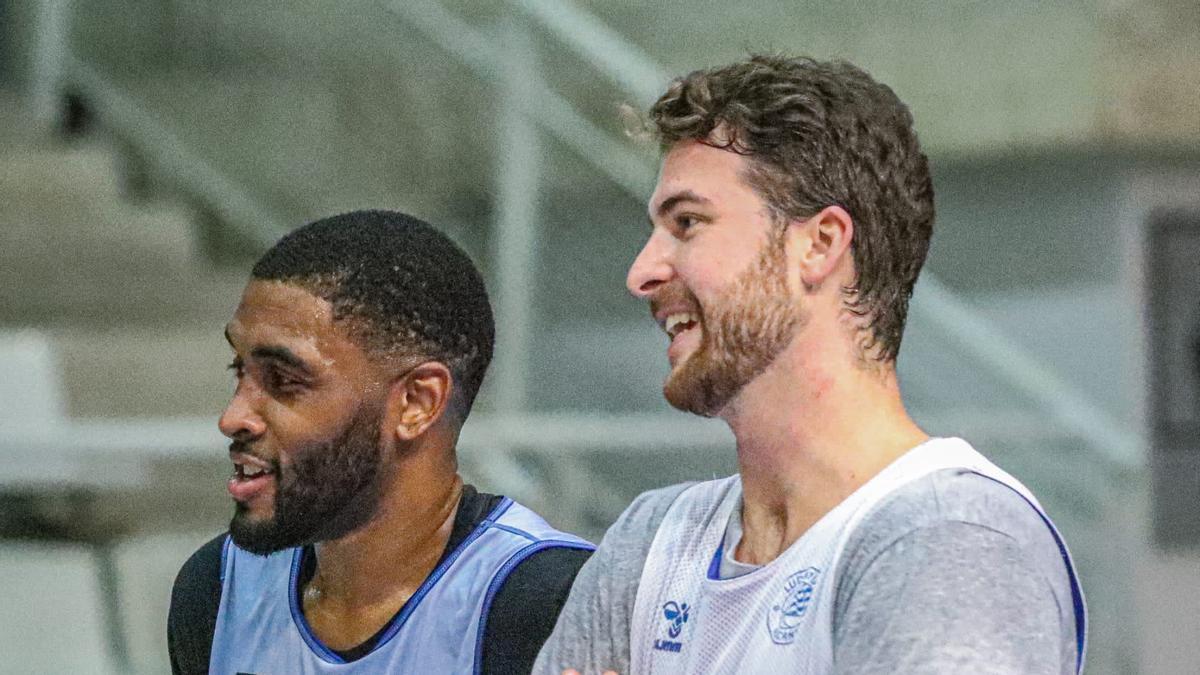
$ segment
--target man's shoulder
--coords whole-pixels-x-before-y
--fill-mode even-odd
[[[1032,568],[1039,570],[1058,588],[1066,582],[1066,571],[1062,564],[1058,542],[1040,511],[1013,488],[996,480],[969,470],[949,468],[936,471],[902,486],[875,506],[850,536],[840,566],[841,572],[856,576],[884,552],[903,542],[956,550],[963,547],[964,537],[976,536],[1008,540]]]
[[[227,534],[222,533],[201,546],[185,561],[175,579],[171,596],[168,618],[168,644],[173,673],[201,673],[207,670],[222,589],[221,568]]]
[[[692,481],[675,484],[643,492],[633,499],[621,517],[622,519],[646,517],[657,514],[661,517],[684,491],[690,488],[719,483],[720,480],[699,482]]]
[[[605,574],[636,579],[640,574],[651,545],[664,518],[681,493],[698,484],[694,482],[673,485],[644,492],[636,497],[609,528],[598,545],[591,566],[605,569]]]
[[[560,673],[568,665],[590,673],[612,668],[622,672],[628,672],[630,623],[636,599],[637,590],[650,547],[665,516],[680,494],[697,483],[685,483],[647,491],[637,496],[607,531],[595,553],[581,569],[553,634],[542,651],[534,673]]]
[[[487,610],[481,655],[481,673],[528,672],[532,667],[538,651],[551,633],[577,575],[591,554],[590,549],[564,546],[555,546],[537,551],[520,562],[502,581],[493,603]]]
[[[1015,489],[999,481],[966,469],[948,468],[935,471],[900,487],[878,503],[864,519],[860,529],[865,534],[876,532],[894,539],[914,530],[954,522],[975,525],[1020,538],[1029,533],[1048,534],[1048,529],[1038,511]]]
[[[616,545],[626,546],[633,542],[643,542],[647,549],[667,513],[682,493],[690,488],[716,485],[720,480],[700,482],[686,482],[643,492],[635,498],[609,529],[601,543],[602,549]]]
[[[1073,586],[1057,540],[1040,511],[1013,487],[966,469],[942,469],[903,485],[874,506],[850,535],[836,570],[838,587],[834,607],[835,650],[849,672],[879,672],[886,665],[921,663],[936,670],[953,661],[963,671],[962,654],[986,655],[1003,672],[1034,672],[1034,663],[1066,672],[1074,665],[1076,639]]]
[[[183,563],[176,577],[174,584],[174,593],[187,593],[197,591],[209,591],[214,583],[220,584],[221,568],[224,550],[228,537],[228,533],[222,533],[203,544]]]

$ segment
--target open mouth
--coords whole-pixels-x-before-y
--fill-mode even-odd
[[[234,460],[234,471],[228,482],[228,489],[232,497],[239,502],[247,502],[272,487],[274,472],[271,468],[260,463],[239,458]]]
[[[672,340],[683,332],[692,328],[698,325],[698,317],[694,313],[688,312],[671,314],[667,316],[664,322],[664,329]]]
[[[673,366],[686,354],[696,349],[699,345],[701,326],[698,313],[690,312],[676,312],[666,316],[662,324],[663,329],[669,335],[671,341],[667,351],[668,360]]]

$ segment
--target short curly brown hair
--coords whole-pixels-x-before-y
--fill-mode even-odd
[[[850,63],[756,54],[743,61],[719,68],[695,71],[673,82],[650,110],[651,129],[665,150],[683,140],[696,140],[745,155],[752,161],[746,179],[781,220],[809,217],[827,206],[839,205],[851,215],[856,226],[851,246],[857,281],[845,290],[848,308],[865,320],[864,348],[882,362],[894,361],[899,350],[911,295],[928,250],[934,219],[934,195],[927,157],[920,148],[909,109],[892,90]]]

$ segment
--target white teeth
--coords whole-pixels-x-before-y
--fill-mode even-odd
[[[689,312],[671,314],[667,316],[663,326],[665,330],[671,338],[675,337],[684,325],[698,321],[698,317],[694,314]]]
[[[242,475],[247,478],[253,478],[267,473],[267,470],[263,468],[254,466],[247,464],[242,464],[241,469]]]

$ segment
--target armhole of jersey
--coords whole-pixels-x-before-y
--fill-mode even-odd
[[[565,540],[538,540],[515,552],[499,569],[490,582],[483,600],[477,632],[473,673],[478,675],[482,672],[483,644],[490,611],[496,596],[515,568],[534,554],[550,548],[564,548],[582,550],[595,550],[595,547],[588,543]],[[507,532],[512,528],[503,527]]]
[[[1054,524],[1040,507],[1019,491],[1006,483],[991,476],[976,471],[975,473],[1006,487],[1016,494],[1035,511],[1049,530],[1058,548],[1061,558],[1066,569],[1071,590],[1076,632],[1076,673],[1082,673],[1086,649],[1086,607],[1072,559],[1061,535]]]

